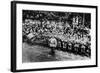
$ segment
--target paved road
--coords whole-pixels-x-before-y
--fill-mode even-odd
[[[78,55],[71,54],[67,52],[64,52],[55,50],[55,56],[53,56],[49,55],[50,51],[50,48],[38,45],[34,44],[36,45],[30,45],[26,43],[23,43],[22,56],[22,62],[25,62],[23,63],[28,62],[39,62],[52,61],[61,61],[74,60],[81,60],[88,59],[90,58],[80,56]]]

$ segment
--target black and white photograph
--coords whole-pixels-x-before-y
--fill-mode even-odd
[[[68,12],[64,12],[46,11],[41,11],[27,10],[23,10],[22,13],[23,20],[22,27],[22,33],[23,35],[22,40],[23,38],[22,47],[22,61],[23,63],[32,62],[37,62],[54,61],[60,61],[77,60],[86,60],[91,59],[91,37],[90,33],[91,27],[91,14],[89,13],[84,13]]]
[[[75,68],[92,67],[96,67],[97,65],[97,6],[80,5],[62,4],[51,3],[31,2],[25,2],[15,1],[13,2],[12,3],[12,48],[12,71],[16,72],[17,71],[30,71],[45,70],[60,69]]]

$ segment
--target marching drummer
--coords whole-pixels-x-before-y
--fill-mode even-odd
[[[55,37],[51,37],[49,40],[49,45],[51,48],[51,52],[50,53],[53,57],[55,55],[55,51],[54,50],[57,46],[57,41]]]

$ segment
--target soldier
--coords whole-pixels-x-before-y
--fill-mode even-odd
[[[79,44],[77,43],[75,44],[74,45],[74,53],[77,54],[78,54],[79,50]]]
[[[49,53],[53,56],[55,56],[55,51],[54,51],[57,46],[57,41],[55,37],[51,37],[49,40],[49,45],[51,48],[51,52]]]
[[[57,50],[63,50],[60,48],[64,48],[62,46],[62,40],[61,39],[57,39]]]
[[[63,48],[62,46],[64,52],[65,50],[66,52],[67,44],[67,43],[63,41],[62,44]]]
[[[86,51],[85,49],[86,55],[86,56],[90,57],[91,55],[91,49],[90,44],[87,44],[86,47]]]
[[[81,55],[84,56],[85,54],[85,49],[86,49],[85,45],[82,44],[81,47]]]
[[[68,50],[71,54],[72,50],[72,43],[70,41],[68,44]]]

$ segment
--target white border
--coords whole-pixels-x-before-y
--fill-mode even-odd
[[[65,7],[55,6],[35,5],[21,4],[17,4],[16,9],[17,13],[16,11],[17,17],[16,21],[17,33],[17,43],[16,47],[17,45],[16,50],[17,53],[16,58],[17,70],[28,69],[34,69],[45,68],[60,67],[64,67],[79,66],[92,65],[96,65],[96,60],[95,62],[96,58],[96,47],[95,42],[96,36],[95,38],[96,32],[95,34],[96,30],[95,32],[96,28],[95,29],[96,25],[96,20],[95,22],[96,16],[96,10],[91,8],[87,8],[75,7],[67,7],[67,6]],[[53,11],[60,11],[65,12],[63,11],[68,12],[78,12],[87,13],[91,13],[91,37],[92,35],[91,40],[91,59],[89,60],[71,61],[67,61],[51,62],[44,62],[34,63],[36,62],[32,63],[22,63],[22,31],[21,33],[22,29],[22,12],[23,8],[25,10],[38,10]]]

